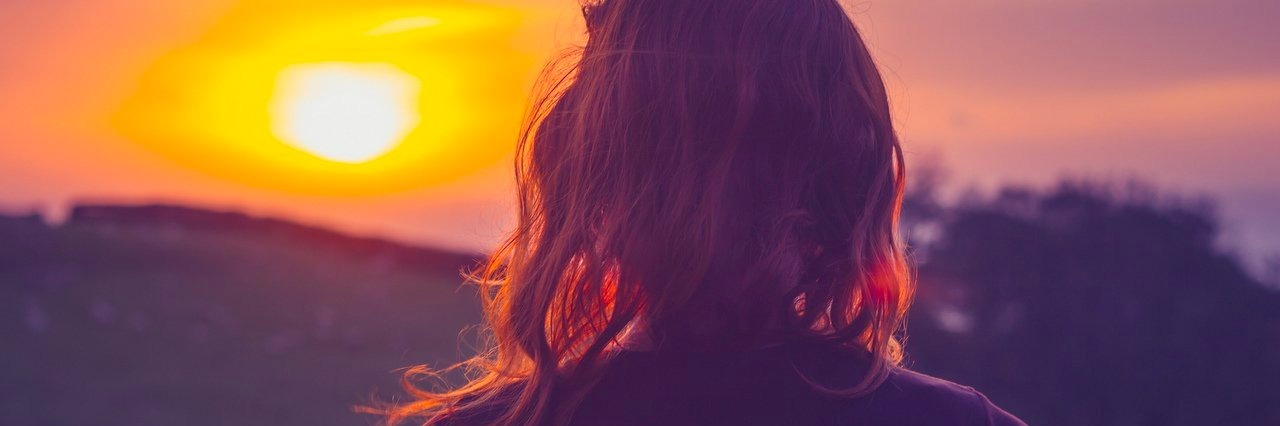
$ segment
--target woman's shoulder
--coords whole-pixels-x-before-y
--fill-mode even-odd
[[[903,368],[892,368],[888,374],[883,384],[861,401],[874,411],[891,411],[906,425],[980,425],[1003,426],[1025,426],[1024,422],[994,404],[983,394],[974,388]]]

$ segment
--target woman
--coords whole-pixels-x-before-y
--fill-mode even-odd
[[[688,425],[729,424],[842,425],[991,425],[1022,424],[972,389],[898,368],[902,349],[896,339],[911,297],[910,275],[896,230],[906,172],[882,80],[856,29],[837,0],[608,0],[584,7],[589,40],[569,69],[546,74],[547,93],[537,102],[521,144],[518,166],[519,223],[478,280],[484,288],[488,349],[466,363],[472,377],[466,385],[433,393],[411,385],[428,370],[414,369],[405,380],[417,401],[390,410],[390,423],[416,419],[435,425]]]

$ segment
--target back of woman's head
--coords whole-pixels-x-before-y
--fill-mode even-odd
[[[853,23],[836,0],[608,0],[584,6],[589,41],[566,68],[549,67],[520,147],[518,165],[519,211],[517,228],[479,277],[485,293],[489,350],[468,362],[476,376],[470,383],[447,393],[413,391],[420,399],[395,414],[435,416],[497,405],[499,423],[543,423],[562,419],[575,398],[550,396],[582,394],[606,363],[607,354],[631,335],[643,335],[653,351],[731,351],[777,340],[806,339],[867,353],[873,367],[862,385],[838,391],[852,395],[872,388],[899,356],[893,333],[898,329],[910,294],[907,268],[895,231],[904,177],[901,151],[892,126],[883,82]]]

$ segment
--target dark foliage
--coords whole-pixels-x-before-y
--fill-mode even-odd
[[[1046,193],[1010,188],[989,199],[971,199],[933,219],[941,236],[921,249],[920,288],[910,327],[908,348],[917,369],[977,387],[1032,424],[1083,425],[1280,425],[1280,295],[1268,290],[1243,270],[1238,261],[1215,247],[1216,223],[1207,204],[1159,200],[1151,190],[1068,183]]]

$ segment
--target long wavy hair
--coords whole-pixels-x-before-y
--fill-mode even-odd
[[[583,6],[589,38],[585,46],[546,69],[520,141],[517,162],[518,224],[474,279],[482,288],[486,338],[479,354],[460,365],[470,373],[464,385],[427,390],[417,384],[439,373],[421,366],[408,370],[404,383],[415,400],[386,410],[388,424],[416,418],[433,425],[485,411],[485,424],[564,424],[616,352],[636,342],[654,351],[734,351],[783,340],[806,340],[866,355],[871,369],[853,388],[835,388],[808,380],[823,391],[853,397],[873,390],[902,356],[896,339],[913,289],[897,226],[905,178],[905,166],[882,79],[852,20],[836,0],[607,0]]]

